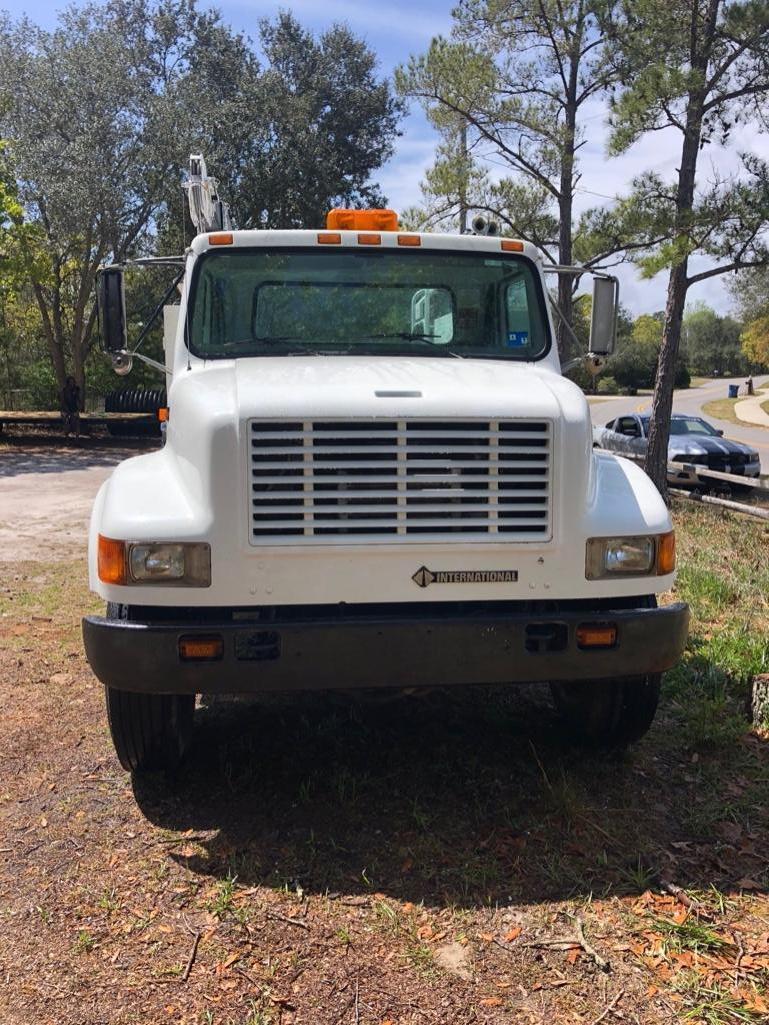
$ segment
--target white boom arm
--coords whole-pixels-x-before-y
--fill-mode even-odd
[[[218,181],[208,175],[204,157],[200,154],[191,154],[189,176],[183,186],[187,192],[189,209],[192,222],[199,233],[221,230],[230,230],[232,226],[228,204],[221,200],[218,194]]]

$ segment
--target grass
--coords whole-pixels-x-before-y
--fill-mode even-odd
[[[743,395],[735,399],[727,398],[723,398],[710,401],[704,404],[702,408],[703,414],[718,419],[736,424],[741,426],[745,426],[746,422],[737,416],[734,410],[736,403],[743,400],[747,397]],[[764,411],[769,413],[769,398],[760,405]],[[757,424],[749,426],[754,426],[759,428],[763,425]]]
[[[716,419],[744,426],[745,422],[738,417],[734,411],[734,406],[740,399],[723,398],[709,401],[702,406],[702,413],[707,416],[710,416]]]
[[[659,919],[654,922],[653,927],[664,939],[664,947],[666,951],[671,950],[676,952],[691,951],[696,953],[703,952],[716,952],[732,947],[732,943],[716,933],[709,927],[697,921],[688,919],[681,924]]]

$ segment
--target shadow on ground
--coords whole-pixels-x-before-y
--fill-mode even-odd
[[[43,436],[36,435],[27,437],[2,437],[4,445],[0,452],[0,479],[27,474],[45,474],[114,466],[129,457],[158,447],[158,442],[152,439],[122,439],[116,440],[96,438],[66,439],[55,435]]]
[[[545,690],[518,688],[512,691],[462,690],[372,705],[350,698],[295,697],[282,704],[217,704],[199,711],[194,749],[184,771],[171,781],[154,777],[134,782],[135,797],[146,817],[161,828],[189,833],[186,853],[170,855],[198,874],[218,878],[237,876],[240,884],[298,888],[307,893],[384,894],[400,900],[469,907],[641,892],[665,878],[685,888],[731,892],[745,887],[763,889],[767,881],[769,756],[763,743],[748,733],[708,752],[682,746],[674,697],[649,736],[625,757],[589,755],[569,747],[560,733]]]

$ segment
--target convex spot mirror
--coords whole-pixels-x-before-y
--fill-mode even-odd
[[[618,281],[614,276],[594,277],[590,338],[589,347],[591,353],[608,356],[614,351],[616,340],[618,304]]]
[[[124,273],[122,267],[107,267],[98,271],[96,285],[98,315],[102,348],[109,353],[125,352],[127,348],[127,330],[124,283]]]

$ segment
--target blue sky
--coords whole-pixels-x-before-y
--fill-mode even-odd
[[[345,22],[377,52],[382,73],[388,74],[412,54],[422,52],[435,34],[449,34],[451,23],[452,0],[294,0],[281,3],[270,0],[199,0],[201,6],[219,8],[226,22],[256,38],[259,18],[273,16],[282,8],[289,8],[304,25],[317,31],[337,22]],[[633,176],[649,168],[673,175],[680,155],[680,142],[676,133],[656,133],[619,158],[607,160],[604,145],[604,110],[597,104],[585,125],[589,139],[580,156],[581,179],[576,213],[588,206],[600,205],[626,190]],[[419,182],[433,158],[436,137],[417,108],[404,121],[394,156],[377,177],[391,205],[398,211],[419,201]],[[665,307],[666,274],[649,281],[642,281],[632,267],[619,268],[623,301],[635,315]],[[733,136],[729,151],[710,146],[701,165],[704,179],[712,168],[722,173],[736,168],[736,152],[747,148],[769,160],[769,139],[744,129]],[[0,7],[17,17],[24,14],[45,27],[52,27],[63,3],[43,3],[31,8],[21,0],[0,0]],[[690,290],[689,302],[702,300],[724,313],[731,303],[722,278],[714,278]],[[704,269],[707,263],[695,261],[694,270]]]

